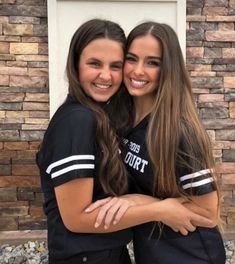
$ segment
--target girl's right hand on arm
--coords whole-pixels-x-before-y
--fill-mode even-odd
[[[157,221],[161,221],[162,222],[173,229],[175,232],[179,232],[183,235],[187,235],[189,233],[187,232],[191,232],[195,231],[196,227],[199,226],[209,227],[209,228],[213,227],[213,222],[209,219],[200,215],[194,213],[185,207],[179,199],[172,198],[168,198],[157,203],[156,206],[158,206],[162,207],[162,212],[160,217],[158,217]]]

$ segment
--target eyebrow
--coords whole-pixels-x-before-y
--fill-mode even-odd
[[[87,61],[96,61],[100,62],[103,61],[97,58],[91,57],[92,58],[88,58]],[[123,64],[123,61],[119,60],[121,61],[115,61],[111,62],[116,64],[117,63]]]
[[[155,59],[160,60],[163,58],[156,56],[148,56],[147,59]],[[130,55],[137,58],[138,56],[133,53],[129,52],[128,51],[126,55]]]

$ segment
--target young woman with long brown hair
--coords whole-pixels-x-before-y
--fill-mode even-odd
[[[86,262],[97,264],[127,264],[131,262],[127,252],[126,245],[132,238],[131,231],[128,227],[150,221],[160,220],[174,227],[183,227],[190,229],[189,219],[204,224],[212,225],[210,221],[186,209],[179,201],[171,199],[159,202],[152,199],[154,206],[137,205],[150,198],[146,196],[132,195],[133,201],[129,202],[128,206],[132,205],[128,213],[128,218],[124,217],[121,222],[107,230],[102,227],[93,226],[98,215],[98,209],[90,214],[85,213],[85,208],[93,201],[110,196],[119,196],[128,192],[128,182],[127,173],[119,152],[118,135],[122,136],[129,124],[128,115],[127,92],[121,84],[122,80],[122,68],[124,60],[125,34],[118,24],[105,20],[95,19],[87,22],[80,26],[71,40],[67,63],[67,73],[69,89],[68,98],[56,112],[52,119],[46,132],[39,152],[37,156],[37,162],[40,169],[42,188],[45,198],[44,208],[48,222],[48,236],[49,264],[77,264]],[[183,219],[177,217],[178,211],[183,215]],[[178,210],[172,211],[172,207]],[[166,209],[170,213],[165,213]]]
[[[190,81],[185,66],[177,35],[169,25],[152,22],[146,22],[134,28],[130,33],[127,40],[126,55],[124,69],[124,82],[130,95],[133,99],[133,128],[123,141],[127,148],[123,158],[132,177],[132,191],[152,196],[162,200],[171,197],[182,197],[185,201],[184,206],[199,214],[209,217],[217,225],[219,216],[219,197],[214,170],[215,168],[209,138],[199,119],[193,100]],[[211,228],[199,227],[191,221],[195,229],[188,230],[184,228],[172,228],[159,222],[140,225],[134,228],[134,248],[136,264],[210,264],[225,264],[225,253],[223,243],[217,227]],[[121,210],[123,215],[128,214],[127,206],[117,205],[113,198],[101,207],[98,219],[99,225],[103,220],[108,227],[114,218],[121,218],[115,215]],[[92,209],[101,206],[104,201],[100,201],[88,207]]]

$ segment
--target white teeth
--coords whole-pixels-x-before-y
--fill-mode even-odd
[[[142,81],[138,80],[130,79],[131,80],[131,84],[138,87],[145,86],[143,85],[147,84],[147,81],[144,81],[140,80]]]
[[[110,84],[102,84],[94,83],[94,85],[98,88],[103,89],[107,89],[112,85]]]

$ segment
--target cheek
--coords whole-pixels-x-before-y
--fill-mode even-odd
[[[115,82],[115,83],[120,84],[121,84],[122,80],[122,71],[118,72],[117,72],[113,74],[113,78]]]

